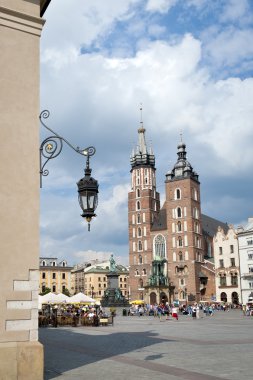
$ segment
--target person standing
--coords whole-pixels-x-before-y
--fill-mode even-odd
[[[174,305],[172,308],[172,312],[171,310],[172,314],[172,318],[177,320],[178,322],[178,308]]]
[[[196,319],[196,308],[195,304],[192,308],[192,318],[195,319]]]

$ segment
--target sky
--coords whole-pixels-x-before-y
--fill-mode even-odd
[[[52,0],[44,16],[46,20],[41,39],[41,110],[50,110],[50,117],[44,122],[76,147],[96,146],[96,153],[91,159],[92,176],[99,181],[99,204],[89,233],[86,222],[80,217],[81,211],[78,203],[76,182],[84,175],[85,159],[65,144],[61,154],[46,165],[50,175],[43,177],[43,186],[41,190],[41,256],[65,259],[72,265],[94,259],[106,260],[112,253],[118,263],[128,265],[128,216],[127,201],[130,188],[130,153],[137,144],[140,121],[140,103],[143,109],[142,115],[148,145],[152,145],[156,159],[157,190],[161,195],[162,205],[164,198],[166,172],[172,169],[177,159],[177,148],[181,132],[187,149],[187,158],[200,178],[202,213],[235,226],[246,224],[248,217],[253,217],[252,187],[253,133],[253,0],[74,0]],[[41,141],[50,134],[41,126]]]

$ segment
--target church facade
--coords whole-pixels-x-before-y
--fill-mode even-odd
[[[138,299],[143,299],[145,303],[176,302],[183,304],[197,302],[201,300],[209,301],[215,297],[215,273],[212,250],[212,240],[218,226],[227,227],[224,224],[201,213],[200,183],[198,175],[193,169],[187,158],[186,145],[182,142],[178,145],[177,160],[171,171],[166,174],[165,181],[165,201],[161,208],[160,201],[160,195],[156,189],[156,178],[155,157],[151,148],[148,149],[145,139],[145,129],[142,122],[138,131],[138,145],[133,151],[130,158],[131,170],[131,190],[128,195],[129,250],[129,261],[130,267],[129,276],[130,294],[131,300]]]

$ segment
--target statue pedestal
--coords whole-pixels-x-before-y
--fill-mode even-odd
[[[118,286],[118,279],[119,275],[115,272],[109,272],[107,275],[107,282],[108,286],[103,297],[102,296],[101,305],[103,307],[128,307],[129,303],[122,294],[122,293]]]

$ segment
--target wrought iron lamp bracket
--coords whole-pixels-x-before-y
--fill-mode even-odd
[[[40,146],[40,188],[42,188],[42,176],[48,176],[49,172],[45,167],[49,160],[57,157],[61,153],[63,146],[63,141],[73,150],[77,153],[83,155],[81,156],[86,156],[86,168],[89,168],[89,158],[94,155],[96,151],[95,147],[92,146],[82,149],[78,147],[75,148],[70,142],[63,137],[59,135],[46,125],[41,119],[46,119],[50,116],[50,112],[47,110],[43,110],[40,114],[39,118],[42,125],[49,131],[53,134],[53,135],[43,140]],[[43,158],[45,159],[43,163]]]

